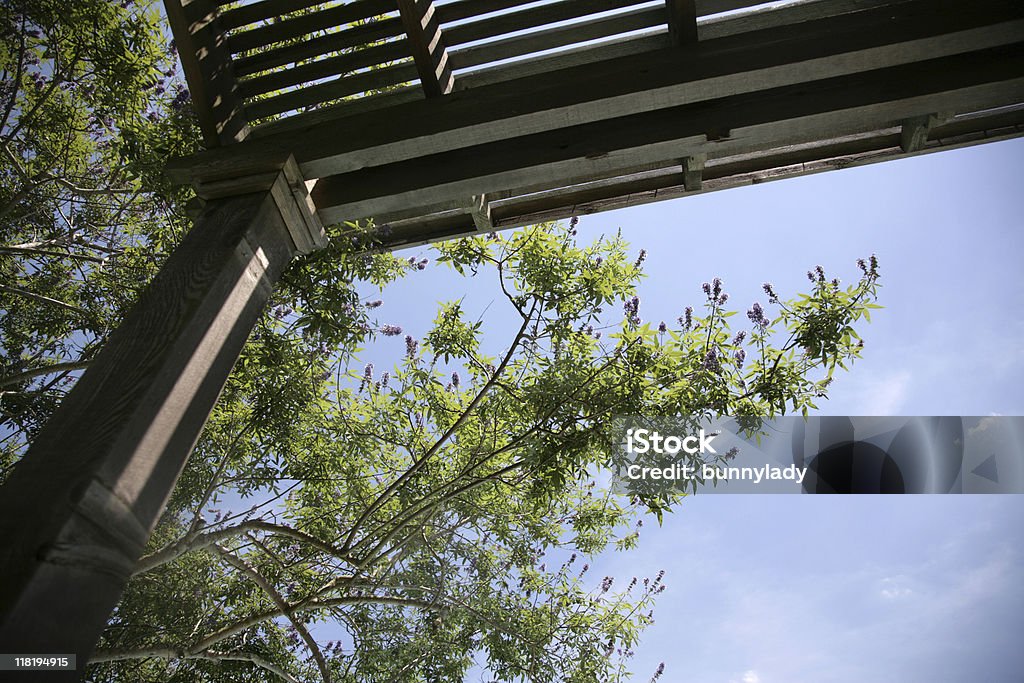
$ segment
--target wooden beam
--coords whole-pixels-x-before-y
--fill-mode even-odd
[[[248,133],[247,123],[232,68],[231,57],[224,44],[224,36],[219,26],[217,4],[212,0],[164,0],[164,5],[202,133],[205,147],[212,148],[242,140]]]
[[[14,468],[0,492],[0,642],[8,652],[76,654],[79,667],[83,668],[139,557],[229,373],[270,296],[275,281],[297,251],[293,237],[309,227],[290,223],[305,220],[304,207],[291,196],[293,184],[282,170],[287,194],[271,189],[208,202],[197,224],[177,249]],[[48,675],[47,680],[79,680],[82,671]]]
[[[350,220],[481,192],[498,191],[532,183],[558,187],[572,184],[588,174],[613,174],[620,169],[679,158],[681,149],[692,155],[712,150],[758,151],[828,133],[843,134],[875,129],[906,118],[925,107],[955,111],[1016,103],[1024,100],[1024,43],[1012,46],[817,81],[665,109],[421,157],[319,179],[312,196],[325,221]],[[731,136],[715,142],[705,141],[710,130],[731,129]]]
[[[430,98],[448,94],[453,89],[454,79],[450,62],[440,24],[432,0],[397,0],[398,6],[415,66],[425,95]]]
[[[787,147],[757,157],[716,159],[707,168],[703,192],[715,191],[890,160],[904,156],[899,145],[900,133],[898,127],[880,131]],[[600,212],[685,197],[688,193],[679,180],[678,167],[665,167],[631,176],[520,197],[514,197],[492,204],[493,230],[502,230]],[[1024,136],[1024,109],[959,117],[933,130],[933,139],[922,152],[934,152]],[[397,221],[385,248],[400,249],[473,233],[464,216],[455,210]]]
[[[652,51],[451,93],[448,97],[403,104],[383,110],[302,124],[301,119],[286,131],[251,141],[236,153],[207,152],[190,159],[170,162],[167,170],[174,180],[188,183],[193,175],[230,175],[249,158],[294,152],[305,177],[313,178],[575,125],[692,103],[903,64],[1017,42],[1024,31],[1024,4],[1003,0],[956,0],[959,12],[935,12],[931,1],[915,0],[894,5],[706,41],[691,46]]]
[[[668,16],[669,35],[673,44],[678,45],[685,45],[694,43],[698,41],[697,16],[697,9],[695,0],[665,0]]]
[[[785,150],[762,158],[736,162],[726,160],[709,168],[702,191],[710,192],[859,166],[900,158],[904,155],[899,145],[899,132],[793,152]],[[495,229],[502,230],[554,220],[685,197],[685,188],[678,184],[678,174],[668,170],[658,175],[651,174],[625,183],[530,200],[526,203],[506,204],[495,208]],[[1019,112],[973,121],[959,121],[936,130],[936,136],[942,136],[942,143],[927,146],[922,152],[942,151],[1024,136],[1024,113]],[[440,221],[430,221],[429,227],[435,234],[443,230]]]

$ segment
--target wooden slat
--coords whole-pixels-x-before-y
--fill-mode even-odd
[[[240,76],[250,75],[268,69],[338,51],[363,47],[373,42],[401,35],[404,31],[401,20],[395,17],[309,39],[290,45],[286,45],[248,56],[237,58],[235,62],[235,71]]]
[[[250,139],[266,138],[308,129],[313,126],[329,123],[333,124],[346,117],[363,115],[369,112],[377,112],[396,106],[424,100],[422,89],[416,84],[396,88],[383,94],[344,101],[320,107],[297,116],[284,117],[253,126],[250,133]]]
[[[232,29],[258,22],[278,17],[316,5],[320,4],[325,0],[265,0],[227,9],[222,12],[224,29]],[[225,5],[230,3],[218,0],[218,4]]]
[[[507,64],[487,67],[460,74],[458,87],[470,89],[561,70],[654,51],[664,48],[667,40],[667,31],[657,33],[607,40],[595,44],[566,49],[553,54],[541,55],[526,58]],[[458,50],[453,53],[453,59],[462,52]],[[659,16],[659,24],[664,17]],[[660,15],[662,8],[657,8]]]
[[[300,84],[340,75],[350,71],[402,59],[409,55],[407,42],[404,38],[364,49],[346,53],[337,56],[299,65],[241,81],[238,86],[241,97],[248,98]]]
[[[301,37],[318,31],[332,29],[360,20],[386,14],[395,10],[393,0],[354,0],[356,1],[277,22],[245,31],[232,33],[229,38],[228,45],[232,53],[264,47]]]
[[[664,34],[653,33],[617,41],[608,41],[592,46],[564,50],[559,53],[521,60],[511,64],[460,74],[460,82],[464,87],[471,88],[569,67],[601,61],[605,59],[639,53],[660,48],[664,43]],[[731,36],[750,31],[756,31],[836,16],[845,13],[890,5],[892,0],[818,0],[755,13],[723,17],[698,25],[699,40],[711,40]],[[490,46],[505,41],[498,41],[477,47],[455,50],[452,55],[456,69],[468,68],[471,64],[464,64],[464,53],[470,51],[486,53]],[[635,14],[652,12],[647,18],[653,26],[666,22],[664,7],[636,10]],[[612,23],[620,17],[630,17],[630,12],[595,21]],[[534,35],[541,36],[543,32],[509,40],[513,43],[518,40],[528,43]],[[480,54],[472,54],[473,64],[483,64]],[[566,28],[569,32],[576,26],[584,26],[583,22]]]
[[[437,10],[441,23],[448,23],[486,14],[523,5],[533,0],[460,0],[460,1],[437,6]]]
[[[231,57],[223,45],[223,37],[219,23],[217,7],[209,0],[194,0],[184,5],[181,0],[164,0],[165,9],[172,31],[203,137],[204,145],[209,148],[242,140],[247,133],[247,124],[232,67]]]
[[[320,179],[312,195],[327,220],[354,219],[426,201],[434,202],[465,195],[467,186],[484,193],[528,182],[564,184],[584,167],[614,170],[617,165],[632,165],[644,158],[654,162],[680,154],[678,145],[703,138],[709,130],[744,129],[743,137],[730,144],[738,147],[752,144],[770,146],[784,142],[787,136],[814,135],[814,126],[877,126],[888,118],[906,119],[926,101],[941,109],[968,101],[1003,103],[1024,99],[1024,43],[1010,46],[828,79],[683,106],[473,147]],[[707,151],[707,146],[685,148],[688,155]]]
[[[649,7],[598,19],[594,19],[514,37],[489,42],[482,45],[457,50],[450,53],[454,69],[462,69],[582,42],[594,40],[659,25],[665,23],[665,12],[664,7]]]
[[[432,0],[397,0],[399,11],[407,36],[407,42],[426,98],[437,97],[451,92],[454,84],[451,66],[440,24]]]
[[[392,66],[364,72],[317,85],[307,85],[280,95],[257,101],[246,105],[246,115],[252,120],[338,99],[372,90],[378,90],[413,80],[419,77],[414,63],[407,62]]]
[[[766,4],[767,0],[695,0],[697,12],[698,16],[704,16],[748,8]]]
[[[636,5],[647,0],[563,0],[554,3],[509,13],[473,22],[446,28],[446,41],[449,46],[458,45],[546,25],[552,23],[574,19],[592,14]]]
[[[892,0],[818,0],[811,2],[803,2],[785,6],[754,11],[747,13],[713,18],[698,25],[699,40],[710,40],[737,34],[831,17],[836,17],[844,14],[892,6]]]

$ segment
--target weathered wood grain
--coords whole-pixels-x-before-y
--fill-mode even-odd
[[[629,55],[453,93],[444,99],[413,102],[334,120],[293,124],[281,133],[254,140],[236,154],[209,152],[169,165],[169,173],[179,182],[234,166],[243,158],[294,152],[305,177],[319,177],[524,135],[678,105],[876,69],[1016,42],[1024,31],[1024,4],[1000,0],[957,2],[965,11],[954,14],[933,12],[931,2],[914,0],[889,7],[877,8],[710,40],[687,46]]]
[[[923,107],[957,111],[969,103],[997,105],[1014,103],[1024,98],[1024,44],[915,63],[729,97],[565,128],[363,169],[320,179],[312,194],[326,221],[352,219],[471,194],[473,187],[482,192],[496,191],[528,182],[549,183],[553,188],[572,184],[589,169],[611,173],[622,167],[677,158],[709,151],[710,147],[743,146],[752,150],[767,149],[801,135],[813,135],[832,126],[851,132],[883,126],[917,114]]]
[[[294,161],[270,190],[210,201],[199,220],[91,364],[0,489],[0,615],[0,642],[12,652],[75,653],[83,666],[138,559],[234,363],[272,291],[273,285],[296,251],[318,247],[315,217]],[[67,672],[64,680],[77,680],[81,673]]]

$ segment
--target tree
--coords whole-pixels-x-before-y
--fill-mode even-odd
[[[210,659],[258,657],[263,668],[302,680],[461,680],[472,662],[483,659],[497,680],[614,680],[625,672],[630,648],[646,623],[662,577],[632,580],[617,593],[611,577],[587,577],[585,558],[612,543],[626,550],[637,540],[636,513],[644,509],[659,515],[679,499],[675,493],[622,501],[594,484],[597,471],[610,461],[612,414],[717,414],[765,416],[806,408],[824,392],[834,368],[859,354],[853,323],[873,305],[877,264],[864,262],[860,283],[844,288],[813,271],[813,293],[787,303],[777,302],[775,321],[757,304],[748,311],[750,333],[732,331],[720,280],[705,284],[705,315],[685,309],[675,330],[642,323],[634,287],[642,269],[620,238],[580,247],[571,228],[544,224],[503,238],[484,235],[439,246],[439,259],[462,273],[491,274],[520,322],[504,352],[492,357],[481,348],[483,321],[469,322],[458,301],[443,305],[430,332],[421,341],[406,336],[406,357],[385,373],[350,356],[291,357],[287,351],[310,343],[309,310],[278,310],[260,325],[257,347],[279,351],[273,359],[243,358],[145,559],[97,654],[96,680],[131,678],[190,680],[212,675]],[[230,490],[271,492],[272,504],[210,517],[209,500]],[[337,621],[345,630],[324,647],[315,636],[319,624]],[[369,334],[401,335],[394,325],[372,323]],[[305,394],[294,402],[271,391],[282,386]],[[296,267],[295,280],[318,265],[316,256]],[[177,610],[167,609],[169,587],[177,597]],[[781,347],[771,342],[784,329],[789,333]]]
[[[458,300],[441,306],[432,329],[421,340],[405,335],[405,355],[384,373],[358,360],[358,347],[380,336],[403,336],[398,326],[378,320],[378,303],[359,294],[364,283],[380,286],[426,267],[373,249],[382,233],[371,225],[332,225],[330,247],[300,260],[286,273],[271,308],[256,327],[96,653],[89,680],[199,680],[460,681],[476,662],[498,680],[586,681],[623,679],[639,633],[650,620],[663,575],[625,580],[590,575],[588,557],[611,545],[627,550],[638,541],[640,512],[662,515],[681,495],[662,493],[622,500],[597,483],[611,456],[610,415],[621,414],[769,416],[811,408],[837,369],[860,353],[853,325],[869,314],[877,289],[877,263],[862,261],[860,282],[845,288],[812,270],[812,292],[785,303],[767,286],[771,311],[752,305],[743,329],[729,329],[733,314],[720,279],[704,285],[704,313],[683,309],[676,326],[643,323],[636,288],[645,254],[632,258],[621,236],[580,246],[574,227],[548,224],[511,234],[480,236],[438,246],[438,260],[468,277],[493,278],[517,324],[496,354],[482,342],[485,320],[470,322]],[[2,67],[17,75],[4,130],[3,243],[4,297],[5,464],[14,463],[34,429],[60,397],[61,380],[74,376],[184,229],[183,195],[159,180],[160,159],[198,139],[174,76],[169,75],[154,14],[96,1],[69,13],[58,3],[30,3],[2,11],[9,36]],[[141,48],[125,58],[125,40]]]
[[[157,12],[151,6],[90,0],[72,3],[37,0],[5,3],[0,8],[0,222],[0,349],[0,405],[5,421],[0,471],[8,468],[43,422],[158,266],[166,252],[186,229],[181,192],[165,186],[160,178],[165,157],[186,152],[195,144],[187,93],[174,79],[173,54],[166,49]]]

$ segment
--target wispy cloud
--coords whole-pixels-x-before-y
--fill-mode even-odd
[[[897,578],[889,577],[885,577],[881,582],[881,587],[878,592],[882,597],[888,600],[894,600],[910,596],[913,592],[912,589],[905,585],[903,581]]]

